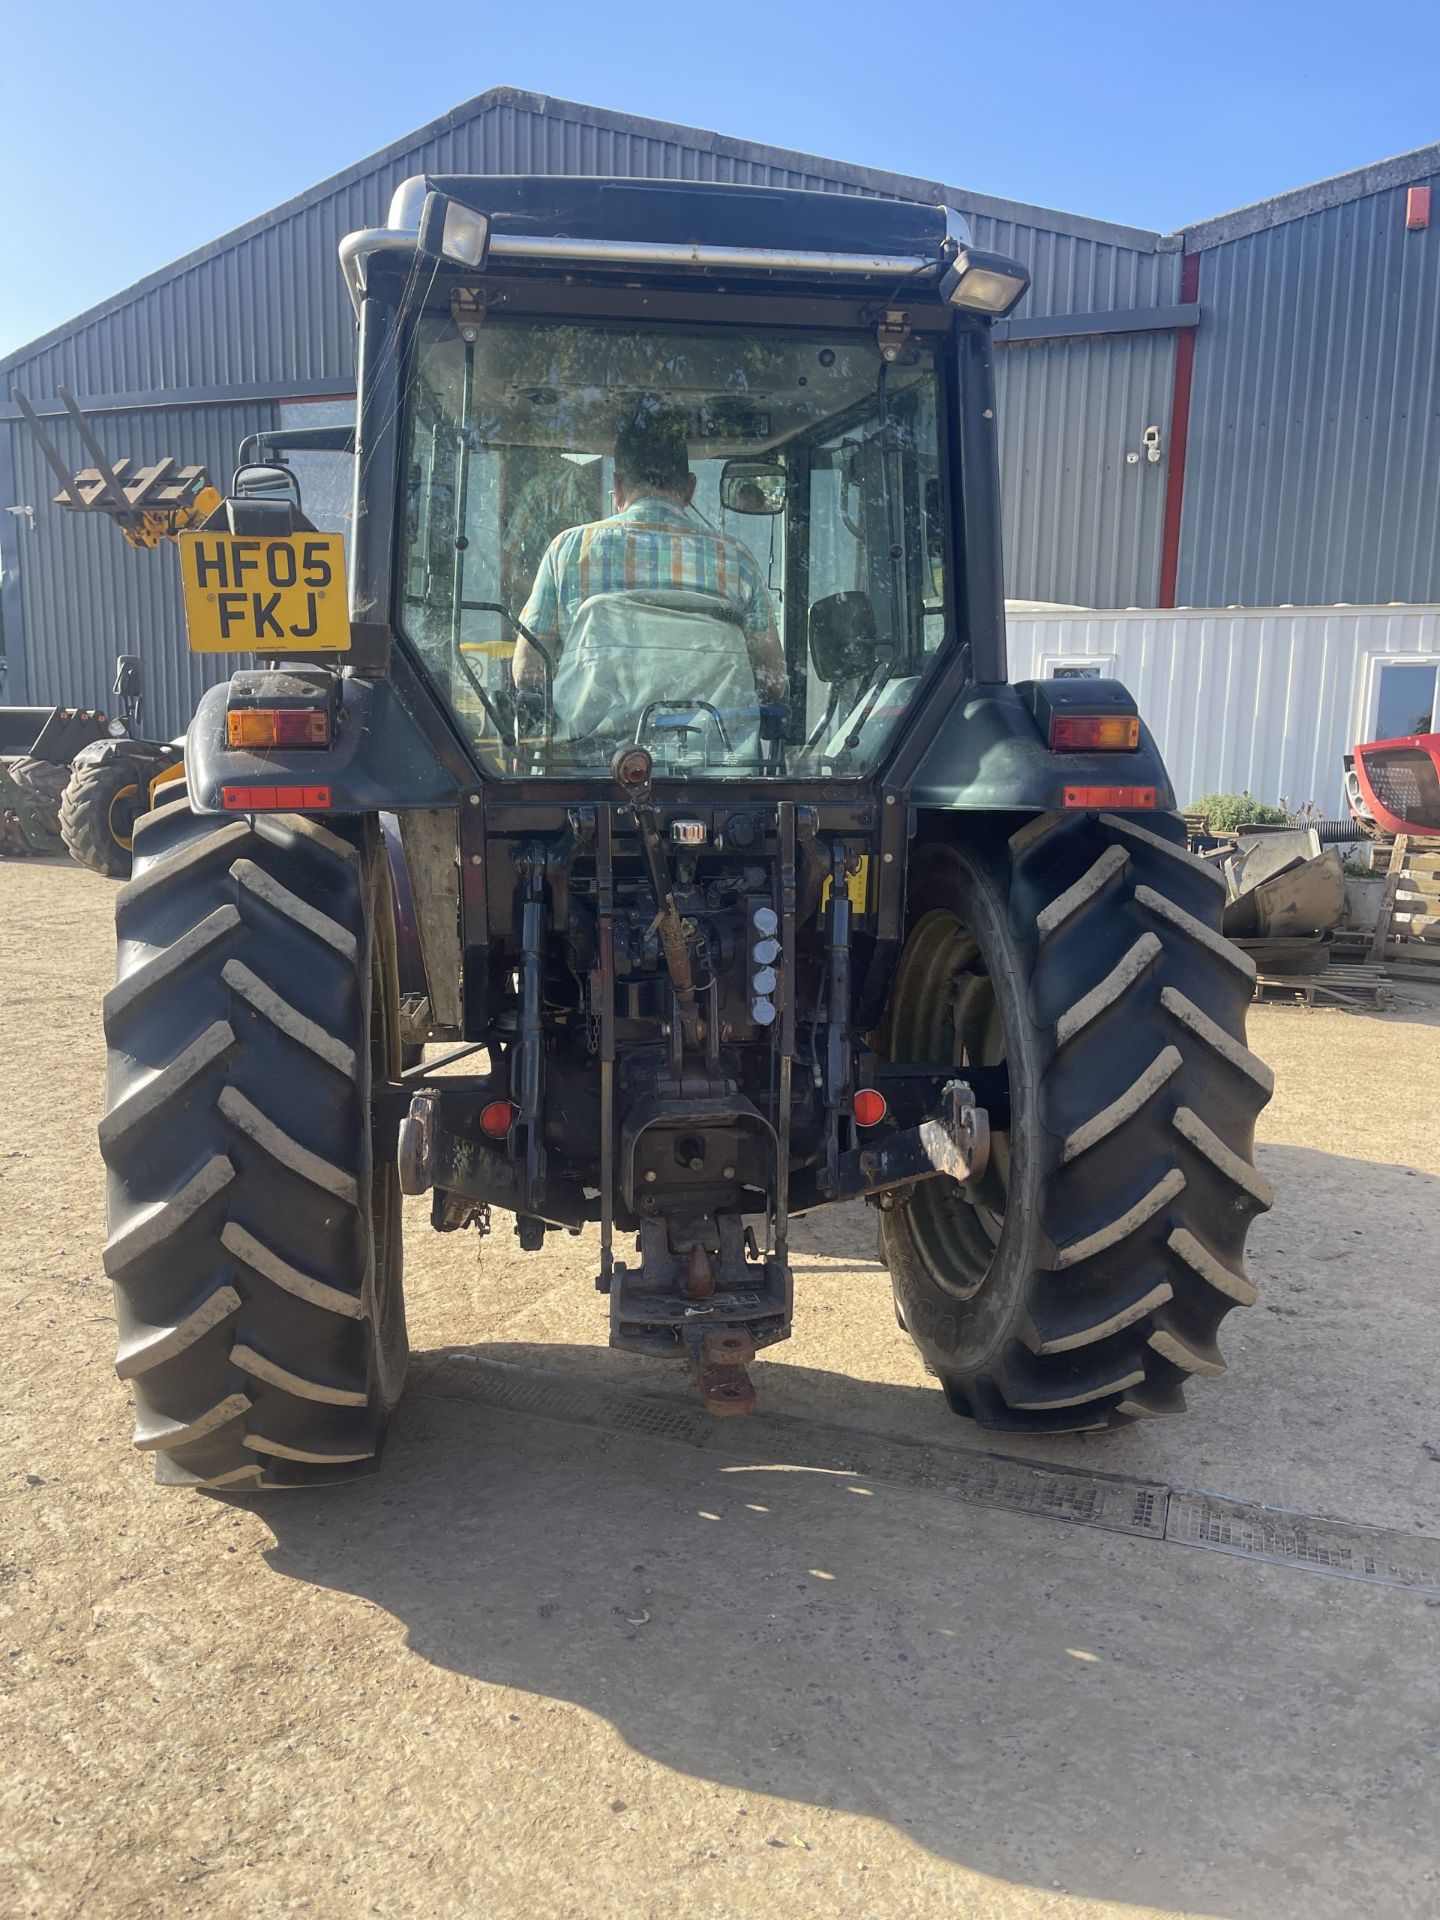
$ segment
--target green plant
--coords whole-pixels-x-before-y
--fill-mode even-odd
[[[1207,794],[1193,801],[1186,811],[1206,815],[1211,832],[1230,832],[1249,825],[1285,825],[1291,817],[1284,806],[1267,804],[1256,800],[1247,792]]]

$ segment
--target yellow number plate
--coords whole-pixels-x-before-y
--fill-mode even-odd
[[[351,644],[342,535],[306,532],[284,537],[248,537],[210,531],[181,534],[179,542],[189,649],[196,652],[300,652],[348,650]]]

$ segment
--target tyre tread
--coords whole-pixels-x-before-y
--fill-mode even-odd
[[[255,820],[195,815],[180,793],[136,822],[134,877],[118,891],[119,977],[105,1004],[112,1098],[100,1132],[112,1192],[105,1262],[120,1298],[122,1333],[116,1367],[137,1398],[136,1447],[154,1456],[163,1483],[246,1492],[348,1479],[376,1464],[404,1366],[398,1285],[380,1325],[373,1287],[379,1258],[372,1220],[369,1097],[372,964],[393,981],[385,871],[375,838],[279,814]],[[383,1258],[397,1257],[392,1215]]]
[[[192,1345],[213,1328],[240,1310],[242,1298],[232,1285],[224,1284],[215,1289],[191,1312],[172,1325],[157,1327],[146,1326],[134,1328],[121,1342],[115,1367],[116,1375],[123,1379],[135,1378],[168,1360]]]
[[[962,921],[972,888],[995,951],[981,950],[991,977],[1013,983],[1015,1017],[1029,1032],[1032,1186],[1027,1187],[1009,1305],[962,1336],[970,1295],[945,1294],[908,1240],[907,1208],[881,1217],[902,1322],[955,1409],[995,1431],[1044,1433],[1112,1427],[1183,1412],[1185,1379],[1225,1372],[1216,1335],[1225,1314],[1257,1297],[1242,1263],[1247,1228],[1274,1198],[1271,1180],[1254,1165],[1253,1122],[1275,1084],[1270,1069],[1244,1043],[1254,967],[1219,931],[1224,883],[1162,830],[1122,815],[1039,815],[1001,843],[926,843],[911,911],[917,929],[953,896]],[[915,972],[933,998],[933,972]]]
[[[94,765],[81,763],[72,769],[58,808],[60,834],[73,858],[85,868],[110,878],[123,878],[130,873],[131,854],[117,843],[108,825],[115,798],[130,784],[139,789],[144,785],[143,769],[133,766],[127,771],[122,760],[106,760]]]

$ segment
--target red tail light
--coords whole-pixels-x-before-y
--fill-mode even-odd
[[[502,1141],[507,1138],[514,1119],[514,1108],[508,1100],[498,1100],[489,1103],[482,1109],[479,1122],[482,1133],[492,1140]]]

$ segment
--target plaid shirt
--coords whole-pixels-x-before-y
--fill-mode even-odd
[[[671,500],[651,495],[635,500],[613,517],[563,531],[552,541],[541,562],[521,620],[543,642],[563,646],[581,604],[594,594],[632,590],[692,590],[729,601],[740,613],[746,634],[763,637],[775,628],[768,590],[752,557],[737,541],[715,532]]]

